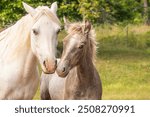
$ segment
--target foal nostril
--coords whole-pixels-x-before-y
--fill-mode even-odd
[[[65,68],[64,66],[62,72],[65,72],[66,69]]]

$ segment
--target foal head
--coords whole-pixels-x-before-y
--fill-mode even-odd
[[[35,9],[25,3],[23,3],[23,5],[25,9],[30,15],[32,18],[33,25],[32,25],[30,34],[31,42],[31,48],[34,54],[35,54],[39,61],[41,65],[42,69],[44,73],[54,73],[54,72],[56,68],[57,62],[55,57],[57,42],[57,35],[60,30],[60,24],[59,19],[58,19],[56,14],[57,8],[57,4],[55,1],[51,6],[51,8],[49,8],[45,6],[41,6]]]
[[[67,75],[72,68],[80,64],[78,63],[85,57],[84,55],[88,52],[86,51],[91,51],[87,48],[90,48],[89,40],[89,36],[88,38],[91,28],[91,24],[87,21],[86,21],[82,23],[78,23],[68,24],[69,23],[65,22],[65,28],[69,34],[67,35],[63,41],[63,51],[62,56],[57,68],[57,73],[60,77],[64,77],[67,76]]]

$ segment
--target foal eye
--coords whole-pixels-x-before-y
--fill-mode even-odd
[[[36,36],[37,35],[39,34],[38,30],[34,29],[33,28],[33,32]]]
[[[83,44],[79,46],[79,49],[81,49],[85,46]]]

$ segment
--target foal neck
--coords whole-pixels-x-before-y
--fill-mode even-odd
[[[88,47],[84,49],[86,49],[86,51],[84,51],[84,55],[83,56],[81,61],[80,59],[79,65],[77,67],[77,73],[78,77],[81,82],[85,82],[92,83],[94,74],[94,68],[95,70],[93,63],[91,55],[90,51],[91,52],[90,48],[89,50]]]

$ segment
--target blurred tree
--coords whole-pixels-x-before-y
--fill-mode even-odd
[[[111,7],[112,16],[118,21],[120,21],[120,22],[129,20],[130,22],[130,20],[134,21],[134,19],[138,17],[138,18],[142,18],[138,16],[141,16],[142,9],[141,4],[139,1],[133,0],[111,0],[111,2],[109,2],[109,3]]]
[[[145,0],[143,1],[144,7],[144,12],[145,24],[150,25],[150,11],[149,4],[149,0]]]
[[[29,3],[31,6],[35,7],[41,5],[46,5],[50,6],[51,2],[48,0],[49,1],[45,0],[33,0],[35,1],[31,0],[1,0],[0,3],[0,26],[3,27],[7,25],[9,25],[13,23],[19,19],[24,15],[26,14],[26,13],[22,5],[22,1]],[[50,0],[53,1],[55,0]]]
[[[81,14],[81,16],[85,19],[89,19],[93,22],[96,22],[97,20],[100,16],[100,4],[99,0],[79,0],[79,14]]]
[[[16,1],[14,5],[14,0],[1,0],[0,5],[0,25],[3,26],[7,24],[11,24],[12,23],[21,17],[22,15],[21,13],[25,12],[22,10],[22,5],[21,0],[17,0],[17,3]]]
[[[59,0],[58,3],[59,7],[58,11],[58,15],[61,19],[64,15],[65,16],[69,19],[72,20],[77,20],[81,19],[81,15],[79,13],[79,8],[78,10],[79,4],[78,0]]]
[[[146,20],[146,22],[149,22],[150,16],[150,11],[148,6],[149,0],[57,0],[58,6],[58,12],[57,12],[60,19],[64,16],[65,16],[71,20],[80,20],[85,18],[90,20],[91,22],[100,24],[101,23],[108,23],[125,22],[138,23],[142,22],[144,18],[142,14],[146,14],[144,16]],[[46,5],[50,7],[51,3],[55,1],[57,1],[55,0],[0,0],[0,26],[5,26],[13,23],[19,19],[24,15],[26,14],[26,13],[22,5],[22,1],[26,2],[31,5],[31,6],[36,7],[40,5]]]

